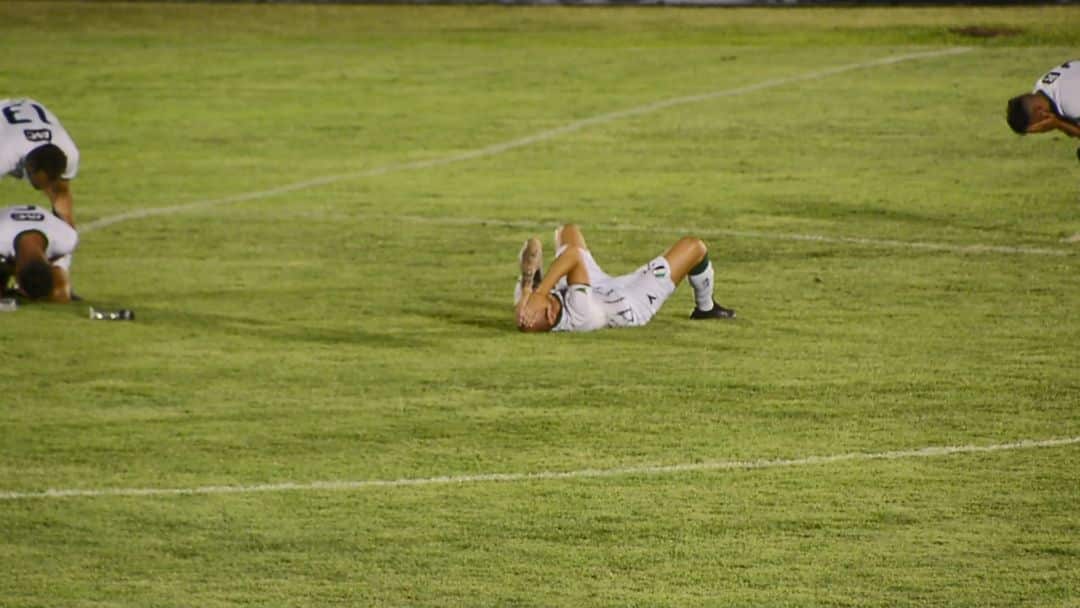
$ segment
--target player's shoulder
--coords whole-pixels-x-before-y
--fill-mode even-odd
[[[0,208],[0,221],[8,220],[25,221],[41,221],[49,218],[52,214],[51,210],[37,205],[29,204],[27,205],[12,205]]]
[[[1052,67],[1046,71],[1040,79],[1037,84],[1042,85],[1053,85],[1058,82],[1064,80],[1074,81],[1080,78],[1080,59],[1067,61]]]
[[[46,107],[44,105],[34,99],[27,97],[12,97],[10,98],[0,99],[0,107],[4,107],[34,105],[44,108]]]

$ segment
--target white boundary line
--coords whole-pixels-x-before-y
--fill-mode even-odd
[[[83,224],[79,230],[83,234],[127,221],[265,198],[349,180],[376,176],[403,171],[426,169],[497,155],[596,125],[647,114],[673,107],[751,93],[788,84],[821,78],[856,70],[920,59],[954,55],[971,51],[970,46],[900,55],[859,63],[843,65],[793,76],[768,80],[747,86],[667,99],[623,110],[606,113],[572,122],[562,126],[516,139],[439,158],[390,165],[359,171],[301,181],[274,188],[226,197],[170,206],[137,210],[105,217]]]
[[[295,491],[341,491],[439,485],[456,485],[487,482],[524,482],[594,478],[608,478],[638,475],[663,475],[699,472],[785,468],[839,463],[938,457],[960,454],[977,454],[1015,450],[1067,446],[1080,444],[1080,436],[1040,440],[1022,440],[1014,442],[988,445],[938,446],[871,453],[858,452],[798,458],[738,461],[715,461],[669,465],[635,466],[604,469],[585,469],[559,472],[549,471],[530,473],[499,473],[386,480],[287,482],[271,484],[223,486],[206,486],[186,488],[111,488],[89,489],[51,489],[41,492],[0,492],[0,500],[52,499],[86,497],[124,497],[237,494]]]
[[[852,244],[871,247],[888,248],[904,248],[929,251],[940,251],[962,254],[982,254],[987,253],[1068,257],[1074,254],[1072,250],[1018,246],[1001,246],[981,244],[955,244],[839,236],[831,236],[791,233],[775,233],[708,228],[670,227],[659,228],[620,223],[616,224],[590,224],[590,228],[620,232],[661,232],[703,236],[718,236],[790,241],[800,241],[839,244]],[[531,229],[545,229],[554,228],[554,223],[534,221],[459,217],[430,217],[406,215],[365,215],[360,217],[371,220],[398,221],[441,225],[494,226]]]

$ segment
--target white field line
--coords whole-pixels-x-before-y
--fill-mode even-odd
[[[986,253],[1067,257],[1075,254],[1072,250],[1063,249],[977,244],[956,244],[840,236],[831,236],[791,233],[777,233],[694,227],[651,227],[620,223],[616,224],[590,224],[589,228],[612,231],[633,232],[661,232],[704,237],[713,236],[774,240],[815,242],[835,244],[851,244],[863,246],[885,248],[903,248],[930,251],[941,251],[960,254],[981,254]],[[371,215],[362,217],[372,220],[403,221],[439,225],[494,226],[529,229],[554,229],[554,223],[535,221],[461,217],[431,217],[407,215]]]
[[[601,114],[520,138],[438,158],[390,165],[302,181],[264,190],[170,206],[142,209],[105,217],[83,224],[79,229],[82,234],[127,221],[265,198],[349,180],[358,179],[405,171],[427,169],[497,155],[596,125],[603,124],[626,118],[644,115],[677,106],[697,103],[746,94],[793,83],[823,78],[851,71],[921,59],[933,58],[970,52],[969,46],[900,55],[859,63],[843,65],[793,76],[768,80],[747,86],[667,99],[623,110]]]
[[[713,461],[668,465],[636,466],[601,469],[586,469],[567,471],[548,471],[529,473],[501,473],[380,480],[293,482],[254,485],[208,486],[185,488],[128,488],[52,489],[40,492],[0,492],[0,500],[50,499],[88,497],[131,497],[189,495],[246,494],[266,492],[305,491],[324,492],[440,485],[455,485],[489,482],[527,482],[592,478],[608,478],[639,475],[664,475],[700,472],[786,468],[849,462],[939,457],[960,454],[976,454],[1027,449],[1056,447],[1080,444],[1080,436],[1041,440],[1023,440],[1014,442],[988,445],[940,446],[872,453],[859,452],[788,459]]]

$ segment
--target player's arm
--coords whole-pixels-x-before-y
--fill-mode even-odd
[[[64,303],[70,302],[71,298],[71,293],[70,284],[67,271],[59,266],[52,266],[53,290],[48,299],[53,302]]]
[[[539,293],[547,293],[554,289],[560,280],[566,277],[569,284],[589,284],[590,282],[586,267],[582,262],[581,248],[572,246],[566,248],[556,259],[549,268],[547,273],[535,291]]]
[[[535,289],[525,288],[516,310],[519,320],[519,324],[531,325],[544,316],[548,305],[547,296],[564,276],[570,284],[589,284],[589,278],[586,266],[581,259],[581,249],[577,247],[568,247],[552,264],[541,282]]]
[[[44,190],[50,201],[55,212],[66,222],[73,227],[75,226],[73,215],[73,199],[69,180],[64,179],[60,179],[46,186]]]
[[[1057,116],[1050,115],[1030,124],[1027,129],[1026,133],[1041,133],[1051,131],[1057,128],[1056,126]]]
[[[1031,124],[1026,131],[1029,133],[1042,133],[1057,130],[1061,131],[1071,137],[1080,137],[1080,126],[1067,120],[1065,120],[1055,115],[1050,115]]]
[[[1056,128],[1071,137],[1080,137],[1080,125],[1067,120],[1058,119]]]

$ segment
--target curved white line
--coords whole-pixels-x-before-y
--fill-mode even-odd
[[[385,480],[286,482],[271,484],[206,486],[186,488],[109,488],[87,489],[52,489],[39,492],[0,492],[0,500],[52,499],[86,497],[123,497],[259,493],[264,492],[301,491],[341,491],[414,486],[443,485],[489,482],[522,482],[592,478],[605,478],[638,475],[663,475],[696,472],[785,468],[848,462],[938,457],[960,454],[973,454],[1015,450],[1066,446],[1080,444],[1080,436],[1039,440],[1025,440],[991,445],[933,446],[921,448],[870,453],[857,452],[787,459],[715,461],[667,465],[632,466],[604,469],[586,469],[567,471],[548,471],[529,473],[498,473]]]
[[[986,253],[1067,257],[1075,254],[1073,250],[1065,249],[979,244],[955,244],[844,236],[833,236],[791,233],[775,233],[695,227],[652,227],[620,223],[616,224],[590,224],[590,228],[620,232],[659,232],[701,236],[717,236],[774,240],[816,242],[838,244],[850,244],[873,247],[890,248],[904,248],[929,251],[939,251],[962,254],[981,254]],[[553,229],[553,223],[536,221],[465,217],[431,217],[407,215],[373,215],[359,216],[370,220],[399,221],[440,225],[493,226],[534,229]]]
[[[969,46],[900,55],[860,63],[843,65],[789,77],[768,80],[752,85],[663,100],[623,110],[602,114],[572,122],[560,127],[477,149],[439,158],[383,166],[365,170],[311,179],[274,188],[231,196],[157,208],[141,209],[102,218],[83,224],[79,230],[83,234],[127,221],[264,198],[348,180],[375,176],[404,171],[431,168],[500,154],[583,129],[590,126],[612,122],[620,119],[643,115],[672,107],[745,94],[797,82],[822,78],[850,71],[920,59],[952,55],[970,52]]]

